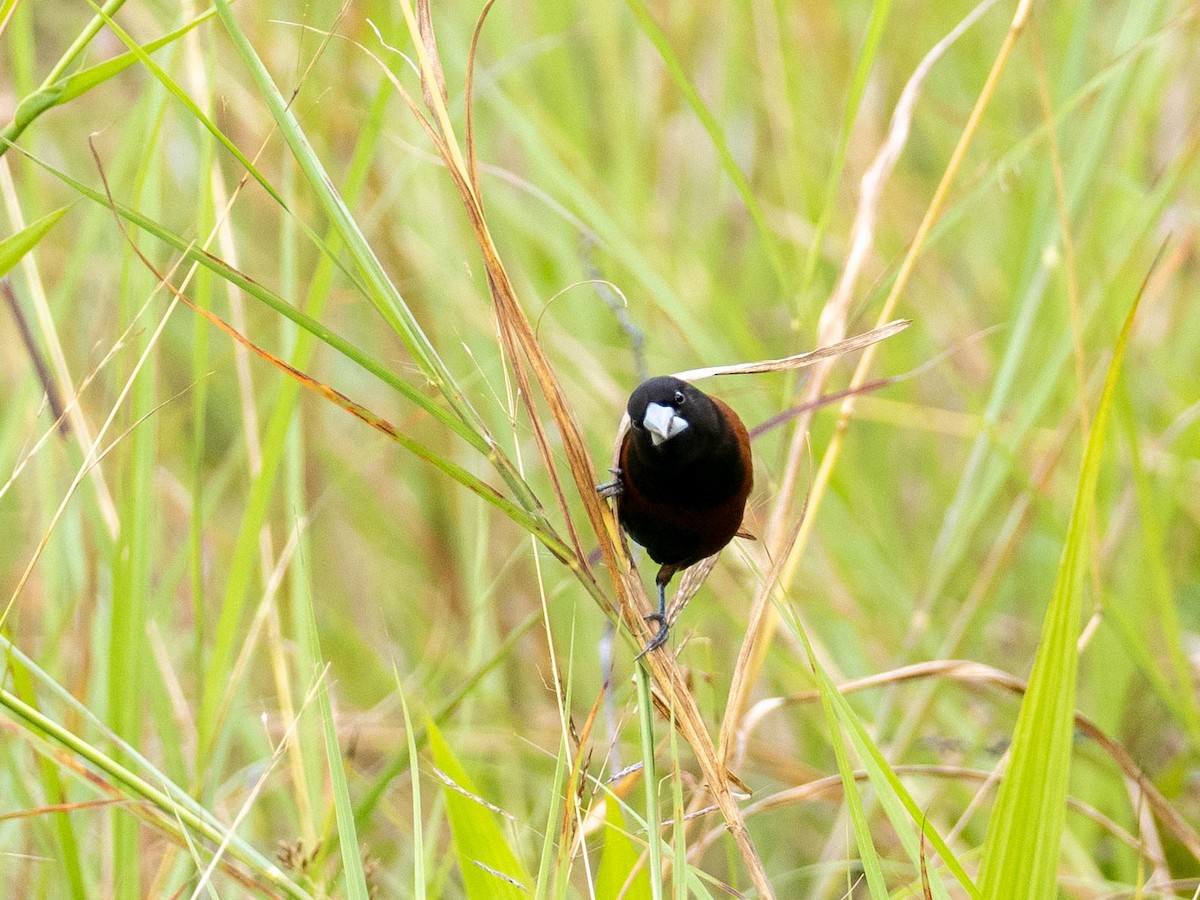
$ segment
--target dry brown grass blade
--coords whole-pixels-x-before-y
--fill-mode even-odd
[[[430,68],[433,74],[436,87],[439,93],[440,105],[444,106],[448,104],[448,93],[437,47],[428,0],[417,0],[417,13],[419,24],[420,37],[431,64]],[[434,103],[430,91],[429,81],[422,77],[422,88],[426,105],[430,108],[434,108]]]
[[[721,746],[728,751],[739,718],[743,715],[778,624],[778,614],[769,599],[776,588],[784,592],[791,585],[841,449],[842,440],[858,398],[853,393],[844,400],[833,436],[825,451],[797,530],[786,526],[799,477],[812,414],[801,415],[794,434],[777,501],[768,522],[765,543],[772,560],[786,560],[776,581],[759,591],[748,619],[748,631],[737,661],[721,732]],[[906,143],[919,89],[933,63],[943,55],[952,43],[989,8],[993,0],[983,0],[944,38],[928,52],[902,92],[882,148],[863,178],[862,192],[851,240],[852,249],[835,291],[822,314],[819,333],[824,342],[843,332],[848,304],[873,237],[874,219],[888,174]],[[890,319],[907,284],[929,233],[939,217],[949,191],[997,85],[999,77],[1028,16],[1031,0],[1020,0],[1007,35],[922,220],[879,315],[880,324]],[[816,400],[825,390],[829,366],[818,366],[803,397],[805,402]],[[873,348],[866,349],[849,384],[854,389],[865,383],[874,357]]]
[[[587,825],[593,812],[584,808],[584,796],[588,784],[587,773],[592,763],[592,732],[608,691],[608,684],[603,684],[588,714],[588,718],[583,723],[583,729],[576,739],[575,755],[571,757],[571,771],[566,782],[566,794],[563,805],[563,821],[560,833],[559,847],[571,847],[571,856],[575,856],[587,834]],[[571,732],[576,730],[572,721]]]
[[[473,96],[475,64],[480,36],[487,17],[496,0],[488,0],[478,17],[472,37],[467,59],[464,91],[465,135],[468,170],[471,184],[482,208],[482,195],[478,175],[478,162],[474,137]]]
[[[132,241],[118,216],[117,223],[129,246],[142,263],[175,298],[225,333],[237,343],[293,378],[302,386],[340,407],[365,423],[404,446],[416,455],[448,473],[466,487],[486,500],[502,500],[504,495],[500,491],[466,472],[405,435],[394,425],[334,388],[315,379],[255,343],[214,313],[194,303],[170,281],[170,274],[161,272]],[[548,545],[544,544],[560,561],[570,564],[575,562]],[[109,204],[113,205],[113,198],[108,194]]]
[[[927,900],[933,900],[933,894],[928,874],[926,848],[927,850],[926,831],[926,824],[923,820],[919,829],[920,835],[919,853],[920,865],[920,875],[923,894]]]
[[[410,4],[405,1],[402,8],[416,47],[422,79],[422,91],[434,121],[427,118],[413,98],[394,75],[367,48],[358,45],[378,63],[386,76],[408,106],[422,129],[430,139],[461,195],[467,215],[481,249],[490,292],[493,297],[502,346],[517,381],[518,394],[526,411],[539,453],[545,463],[567,529],[574,558],[566,561],[587,585],[590,593],[611,618],[616,612],[607,606],[591,572],[569,509],[553,459],[550,442],[536,408],[519,341],[509,325],[511,318],[500,311],[510,308],[515,301],[502,302],[496,298],[512,295],[512,287],[488,231],[480,199],[451,127],[446,103],[434,103],[435,96],[425,87],[429,78],[439,79],[429,72],[432,66],[437,65],[437,74],[444,81],[436,51],[419,33],[420,26]]]
[[[702,585],[712,571],[720,554],[718,553],[699,562],[688,568],[684,573],[672,599],[668,607],[667,616],[668,624],[673,624],[675,620]]]
[[[518,395],[524,408],[542,461],[551,480],[552,488],[577,558],[586,573],[586,555],[571,513],[566,494],[554,458],[551,441],[537,409],[527,367],[528,355],[523,352],[518,330],[511,327],[511,312],[507,315],[500,313],[501,305],[495,298],[502,295],[512,298],[503,304],[510,309],[517,303],[506,274],[493,247],[492,254],[494,261],[488,268],[488,279],[496,309],[496,313],[503,350],[518,385]],[[496,270],[503,275],[504,287],[497,287],[493,274]],[[545,396],[544,381],[539,377],[539,383]],[[589,571],[587,577],[592,577]]]
[[[747,630],[731,682],[730,699],[720,731],[719,750],[722,763],[727,766],[736,765],[733,761],[742,759],[741,744],[735,741],[743,719],[741,712],[735,716],[729,713],[738,690],[747,690],[752,682],[748,676],[743,659],[761,658],[766,647],[759,644],[766,641],[760,622],[769,606],[768,602],[775,585],[779,582],[786,560],[782,555],[772,556],[769,571],[757,590],[750,616]],[[807,504],[793,525],[790,533],[784,536],[784,540],[789,543],[796,540],[807,514]]]
[[[595,494],[595,469],[567,398],[550,363],[542,352],[496,249],[460,149],[450,129],[448,112],[435,91],[425,91],[444,146],[438,148],[458,188],[483,258],[501,337],[519,384],[524,385],[526,364],[532,373],[559,432],[570,473],[609,572],[629,641],[648,640],[651,632],[642,617],[652,607],[621,543],[611,509]],[[671,654],[655,653],[643,659],[671,704],[681,734],[692,748],[706,782],[722,812],[753,884],[763,898],[775,896],[730,788],[730,782],[699,711]],[[435,56],[420,46],[419,31],[409,0],[402,0],[402,8],[418,49],[423,83],[444,81]],[[531,393],[522,386],[521,397],[536,433],[541,424]],[[539,440],[539,448],[548,471],[553,473],[556,465],[547,440]],[[554,486],[565,511],[567,499],[556,479]],[[580,552],[581,575],[590,578],[585,556]]]
[[[572,758],[571,769],[568,777],[566,794],[560,831],[560,847],[573,847],[576,841],[583,838],[586,815],[582,814],[581,805],[583,792],[586,785],[584,776],[590,764],[591,755],[590,740],[593,729],[609,686],[605,684],[598,693],[581,732],[577,735],[577,746]]]

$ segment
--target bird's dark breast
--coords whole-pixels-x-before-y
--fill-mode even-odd
[[[731,541],[741,527],[746,498],[736,496],[715,507],[686,509],[667,506],[649,501],[627,487],[620,499],[620,520],[631,539],[644,548],[655,563],[683,568],[714,554]]]
[[[685,465],[673,465],[656,460],[653,454],[632,459],[638,453],[629,439],[622,448],[621,461],[624,489],[618,500],[618,518],[631,539],[643,547],[655,563],[683,568],[714,554],[731,541],[741,527],[746,502],[752,488],[752,469],[739,453],[742,443],[749,444],[744,427],[735,417],[728,441],[714,452]]]

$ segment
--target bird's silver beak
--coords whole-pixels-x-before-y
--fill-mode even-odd
[[[664,442],[678,435],[689,427],[687,420],[678,415],[673,407],[658,404],[653,402],[648,404],[643,420],[643,425],[650,433],[654,446],[658,446]]]

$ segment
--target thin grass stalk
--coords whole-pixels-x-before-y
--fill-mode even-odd
[[[645,788],[647,848],[651,890],[653,900],[662,900],[663,884],[663,874],[661,836],[661,814],[658,790],[658,777],[656,768],[653,713],[654,705],[651,694],[648,673],[645,667],[638,666],[635,671],[635,683],[637,691],[642,757],[642,776]]]
[[[671,869],[674,900],[688,900],[688,879],[690,874],[687,856],[688,837],[686,811],[683,795],[683,783],[678,742],[678,732],[672,719],[670,733],[672,772],[671,784],[672,788],[672,858]]]

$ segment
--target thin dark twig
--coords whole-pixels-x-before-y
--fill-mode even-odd
[[[593,252],[597,239],[594,234],[584,233],[582,240],[581,254],[587,278],[593,282],[601,299],[613,313],[619,326],[628,338],[633,359],[635,372],[639,382],[646,380],[650,375],[644,344],[644,334],[641,328],[635,323],[626,306],[611,288],[595,263]]]
[[[41,351],[34,339],[15,292],[8,277],[3,277],[0,281],[0,290],[11,312],[19,334],[45,392],[52,415],[57,422],[60,433],[65,439],[70,433],[70,426],[66,417],[60,394]]]
[[[862,385],[823,395],[812,401],[791,408],[750,429],[749,434],[752,441],[776,428],[810,411],[841,400],[852,395],[869,393],[887,386],[895,382],[897,378],[890,377],[875,380]]]

